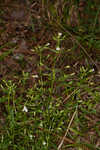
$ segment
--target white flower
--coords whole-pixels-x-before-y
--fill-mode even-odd
[[[46,145],[46,143],[47,142],[43,141],[43,145]]]
[[[59,52],[60,48],[61,47],[56,47],[56,51],[57,49]]]
[[[32,141],[32,137],[34,136],[30,135],[29,136]]]
[[[38,78],[38,75],[32,75],[33,78]]]
[[[28,112],[28,110],[26,106],[23,106],[25,107],[21,110],[24,112]]]
[[[33,49],[30,50],[33,52],[35,52],[35,50]]]
[[[68,64],[65,68],[69,69],[70,67]]]
[[[94,68],[89,71],[90,72],[94,72],[95,71]]]
[[[47,43],[46,46],[50,46],[50,43]]]
[[[62,33],[58,33],[58,36],[61,37],[62,35]]]

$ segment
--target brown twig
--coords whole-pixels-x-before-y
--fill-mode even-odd
[[[58,147],[58,150],[60,150],[62,146],[67,134],[72,123],[74,119],[77,112],[77,108],[73,114],[68,126],[64,136],[63,137]]]

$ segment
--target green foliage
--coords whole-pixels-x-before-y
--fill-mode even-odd
[[[95,70],[93,67],[95,64],[88,52],[94,49],[99,51],[100,47],[99,39],[97,34],[98,30],[97,28],[99,23],[98,18],[99,14],[99,10],[90,12],[97,6],[95,2],[92,3],[88,0],[86,4],[87,6],[85,10],[88,15],[88,19],[84,20],[80,17],[79,12],[75,15],[78,20],[77,20],[76,24],[73,24],[73,10],[78,12],[79,1],[74,2],[71,0],[69,1],[65,0],[61,1],[61,6],[57,1],[42,0],[41,2],[44,13],[48,19],[47,26],[50,25],[55,29],[56,28],[52,38],[53,46],[49,43],[37,45],[30,51],[34,53],[33,54],[38,56],[38,59],[36,63],[37,69],[35,73],[38,74],[33,74],[29,72],[24,71],[24,61],[23,56],[19,61],[19,62],[23,69],[20,76],[16,78],[17,81],[1,79],[0,84],[0,112],[1,116],[0,121],[0,149],[4,150],[58,150],[60,149],[65,150],[70,148],[79,150],[90,149],[95,149],[99,150],[98,141],[96,141],[96,135],[99,139],[100,135],[99,126],[100,124],[98,118],[100,112],[97,108],[100,104],[100,86],[95,80]],[[0,56],[0,61],[2,61],[9,55],[13,53],[13,48],[7,52],[3,52]],[[33,83],[32,81],[31,87],[28,86],[28,82],[31,75]],[[6,46],[8,45],[0,46],[0,50]],[[34,1],[30,0],[31,4]],[[78,63],[82,60],[82,63]],[[100,76],[98,73],[97,76]],[[62,140],[64,137],[64,141]]]
[[[40,56],[39,63],[40,71],[38,76],[32,76],[37,78],[38,82],[34,84],[32,88],[25,89],[25,86],[29,77],[29,74],[24,72],[22,73],[23,77],[19,82],[22,86],[24,94],[22,94],[18,98],[17,93],[20,89],[16,84],[11,81],[7,81],[3,80],[1,84],[1,89],[2,95],[0,99],[0,103],[5,105],[7,113],[5,121],[6,125],[2,127],[1,138],[0,137],[1,142],[0,147],[5,150],[6,149],[13,149],[17,150],[18,148],[23,149],[41,149],[45,150],[50,149],[57,149],[56,143],[59,139],[59,135],[63,135],[67,127],[69,131],[67,136],[72,139],[76,141],[76,144],[67,144],[67,147],[74,147],[75,148],[82,147],[79,137],[84,137],[88,129],[87,120],[86,116],[91,114],[95,115],[96,113],[95,107],[99,100],[100,96],[99,92],[93,91],[92,86],[90,89],[90,85],[89,77],[93,72],[93,70],[84,67],[80,67],[80,73],[79,71],[77,82],[74,79],[76,73],[66,73],[60,68],[56,68],[57,59],[59,58],[58,55],[59,53],[61,57],[61,42],[66,38],[61,33],[57,33],[59,34],[53,38],[57,42],[56,47],[53,51],[50,47],[49,49],[49,43],[43,46],[39,46],[34,48],[33,53],[34,51]],[[46,66],[48,65],[43,63],[43,51],[48,50],[52,50],[52,52],[55,53],[53,64],[53,68],[49,69],[51,73],[45,74],[49,77],[47,81],[43,79],[44,74],[41,69],[41,66]],[[73,123],[72,127],[68,126],[74,112],[77,113],[73,119]],[[98,123],[94,128],[98,129]],[[87,144],[87,148],[91,146],[86,143],[83,144]],[[92,145],[94,141],[91,141]],[[70,68],[69,66],[65,69]],[[87,96],[85,99],[85,94]],[[56,76],[59,74],[59,77]],[[45,86],[48,85],[48,88]],[[5,129],[6,126],[6,131]]]

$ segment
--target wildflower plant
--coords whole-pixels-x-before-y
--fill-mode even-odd
[[[56,41],[56,49],[57,51],[61,50],[61,40],[62,42],[65,38],[65,36],[61,35],[63,34],[59,32],[56,36],[52,37],[54,38],[52,39]]]
[[[16,149],[25,150],[53,150],[80,149],[98,149],[99,147],[100,140],[96,141],[96,135],[99,140],[100,134],[99,128],[100,124],[99,119],[100,110],[97,114],[96,107],[100,106],[100,86],[95,83],[93,75],[95,71],[94,69],[90,69],[83,65],[82,67],[78,60],[73,56],[71,56],[72,49],[77,45],[74,45],[74,41],[63,49],[62,44],[63,40],[67,40],[69,34],[64,33],[58,32],[53,38],[55,45],[49,43],[39,45],[30,50],[38,57],[35,64],[36,68],[36,71],[33,65],[31,66],[30,61],[27,67],[33,67],[31,73],[26,71],[23,66],[21,77],[20,79],[19,75],[16,79],[18,81],[8,81],[4,80],[0,81],[0,150],[18,150]],[[80,39],[85,38],[79,34],[78,35]],[[85,139],[91,139],[88,143]],[[3,115],[4,122],[2,123],[2,117]],[[5,110],[1,109],[4,105]],[[93,135],[94,130],[96,134]],[[44,0],[41,2],[46,3]],[[30,85],[31,80],[33,81]],[[75,38],[77,35],[75,33]],[[28,60],[32,60],[33,58]]]

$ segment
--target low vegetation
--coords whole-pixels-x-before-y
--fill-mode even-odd
[[[86,2],[82,0],[74,2],[70,0],[69,1],[65,0],[52,2],[48,0],[35,1],[29,0],[26,4],[23,0],[19,7],[19,2],[7,0],[0,5],[0,35],[1,33],[0,42],[0,114],[0,150],[100,150],[100,81],[100,62],[99,64],[100,54],[99,50],[100,46],[99,35],[100,15],[100,9],[98,4],[98,0],[92,2],[89,0]],[[27,16],[25,20],[24,15]]]

